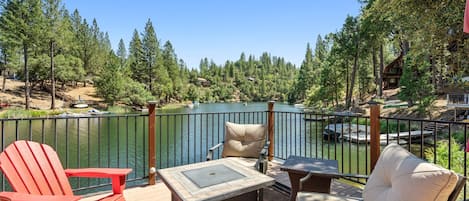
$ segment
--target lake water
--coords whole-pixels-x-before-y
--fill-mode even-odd
[[[144,115],[123,116],[85,117],[80,118],[60,119],[2,120],[2,148],[16,140],[23,139],[30,139],[48,144],[56,149],[65,168],[94,167],[125,167],[132,168],[133,172],[127,177],[132,180],[139,181],[147,175],[148,157],[147,152],[148,140],[148,117]],[[157,168],[165,168],[185,164],[204,161],[209,148],[223,140],[224,132],[224,122],[229,121],[239,123],[267,123],[267,103],[212,103],[199,105],[193,109],[183,108],[171,110],[158,110],[156,121],[156,146]],[[367,173],[368,148],[363,145],[359,146],[349,142],[338,142],[333,139],[322,139],[322,129],[328,124],[324,122],[310,122],[304,120],[305,114],[293,106],[277,102],[274,107],[275,115],[274,141],[275,157],[283,160],[290,155],[298,155],[317,158],[327,158],[339,160],[340,169],[344,172],[354,172]],[[73,189],[79,189],[100,184],[107,181],[92,179],[72,179]],[[5,186],[4,178],[1,186]]]

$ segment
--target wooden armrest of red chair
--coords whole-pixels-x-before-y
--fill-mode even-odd
[[[116,194],[122,194],[124,189],[125,189],[125,179],[126,175],[130,173],[133,169],[111,168],[84,168],[80,169],[66,169],[65,172],[68,178],[69,177],[77,177],[100,178],[111,178],[112,180],[112,185],[113,193]]]
[[[77,201],[81,199],[81,197],[79,196],[67,196],[47,195],[35,195],[22,193],[12,192],[0,192],[0,201],[33,201],[31,200],[38,201]]]

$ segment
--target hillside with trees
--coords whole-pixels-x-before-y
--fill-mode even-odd
[[[133,37],[127,44],[121,39],[115,52],[111,46],[108,33],[100,29],[97,19],[83,19],[78,10],[68,11],[60,0],[3,0],[0,9],[0,66],[4,78],[15,73],[25,84],[24,93],[27,110],[30,94],[37,90],[50,92],[51,108],[55,108],[56,89],[68,84],[83,85],[92,82],[97,89],[97,93],[108,104],[144,105],[148,100],[157,100],[161,104],[188,101],[213,102],[230,101],[261,101],[274,100],[293,103],[305,103],[311,107],[348,109],[375,97],[383,97],[383,74],[389,64],[399,64],[402,71],[399,83],[401,87],[399,98],[417,106],[423,112],[432,105],[436,97],[448,84],[457,83],[463,75],[468,74],[468,51],[467,40],[461,30],[465,0],[420,1],[404,0],[361,0],[362,8],[359,16],[348,16],[343,25],[337,32],[317,37],[314,45],[307,44],[304,59],[300,66],[296,66],[280,56],[274,56],[267,52],[258,56],[241,53],[238,60],[218,64],[207,58],[202,58],[198,68],[188,67],[182,58],[177,57],[176,49],[170,41],[160,41],[150,18],[145,23],[145,30],[129,30]]]
[[[216,64],[207,58],[202,58],[198,69],[189,69],[182,58],[178,58],[173,46],[169,40],[161,44],[151,20],[147,21],[143,31],[134,30],[132,39],[127,47],[123,40],[119,41],[118,49],[114,52],[111,46],[108,33],[100,30],[96,19],[89,21],[81,17],[78,10],[69,13],[60,0],[7,0],[1,2],[0,31],[1,70],[4,76],[16,73],[25,83],[26,110],[29,106],[29,96],[36,90],[46,90],[51,92],[51,108],[55,108],[56,88],[69,84],[93,82],[97,88],[97,92],[108,104],[122,103],[130,105],[143,105],[149,100],[157,100],[162,104],[173,102],[190,101],[212,102],[221,101],[264,101],[274,99],[284,101],[297,71],[294,65],[279,57],[272,56],[268,53],[263,53],[258,59],[253,55],[247,56],[242,52],[238,61],[226,61],[225,65]]]
[[[300,68],[299,74],[288,96],[291,103],[304,101],[309,105],[319,108],[330,107],[341,107],[347,109],[366,100],[369,96],[382,97],[383,93],[383,74],[386,66],[396,62],[401,63],[402,73],[399,84],[400,88],[399,98],[408,102],[410,106],[417,104],[417,109],[423,113],[433,104],[438,94],[450,92],[444,89],[450,85],[458,85],[462,77],[469,73],[467,36],[462,32],[462,27],[465,4],[464,0],[421,1],[405,0],[363,0],[361,13],[358,17],[348,16],[341,29],[324,37],[318,36],[313,52],[308,44],[305,59]]]

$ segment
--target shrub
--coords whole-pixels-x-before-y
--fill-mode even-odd
[[[417,110],[419,114],[423,114],[431,116],[431,111],[434,107],[435,102],[436,100],[436,96],[431,95],[429,96],[424,97],[418,102],[417,106]]]
[[[425,157],[428,161],[439,165],[445,168],[449,168],[449,161],[451,161],[451,167],[450,169],[458,173],[464,174],[464,150],[462,150],[461,145],[455,140],[452,137],[449,143],[448,140],[442,140],[437,142],[436,151],[432,148],[427,148],[425,151]],[[451,151],[449,148],[449,144],[451,144]],[[434,157],[436,154],[436,161],[434,161]],[[451,158],[449,158],[449,153],[451,153]]]
[[[139,83],[129,78],[127,78],[125,84],[124,83],[125,87],[124,97],[122,101],[127,104],[130,105],[136,105],[141,106],[145,105],[148,101],[152,100],[156,100],[154,96],[152,96],[151,92],[147,91],[142,83]]]
[[[463,131],[454,131],[453,133],[452,131],[452,136],[456,142],[460,144],[464,144],[466,143],[465,140],[465,135]]]
[[[393,133],[397,133],[398,131],[400,132],[409,131],[408,123],[406,122],[399,122],[399,126],[398,125],[397,121],[392,121],[380,120],[380,132],[383,133],[388,133],[386,132]],[[359,118],[358,123],[358,124],[363,125],[370,125],[370,120],[365,118]],[[352,124],[356,123],[356,118],[353,118],[352,120]],[[412,129],[413,131],[414,127],[411,123],[411,131]]]
[[[439,165],[445,168],[450,169],[460,174],[464,174],[464,165],[465,161],[464,154],[465,153],[460,144],[455,140],[452,137],[449,143],[448,140],[442,140],[437,142],[436,151],[432,148],[427,148],[425,151],[425,157],[428,161]],[[462,200],[463,193],[460,193],[457,200]],[[449,161],[451,161],[451,167],[449,168]],[[433,159],[436,154],[436,161]],[[449,158],[449,153],[451,153],[451,158]],[[450,151],[449,144],[451,144],[451,149]]]

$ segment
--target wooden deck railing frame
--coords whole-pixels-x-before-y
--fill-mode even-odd
[[[275,101],[269,101],[268,104],[268,131],[269,139],[270,143],[268,149],[268,160],[271,161],[273,160],[274,152],[274,141],[275,143],[274,134],[274,110],[273,112],[274,106]]]
[[[379,122],[380,114],[380,105],[374,102],[370,102],[370,141],[370,168],[372,172],[378,159],[380,154],[380,120]],[[148,182],[150,186],[155,184],[156,157],[155,134],[156,102],[151,100],[148,104],[149,113],[148,120],[149,121],[148,128],[148,163],[149,173]],[[274,109],[275,101],[268,101],[268,124],[268,136],[270,143],[268,149],[268,159],[269,161],[273,160],[274,155],[275,151],[274,149],[275,141],[274,136],[275,120]]]
[[[148,109],[149,113],[148,120],[148,158],[148,168],[149,174],[148,181],[149,185],[155,185],[156,181],[156,154],[155,149],[156,151],[155,140],[155,131],[156,109],[156,101],[151,101],[149,102],[148,103]]]
[[[376,103],[372,102],[371,104],[370,102],[370,170],[373,171],[380,154],[380,123],[379,119],[380,115],[380,105]]]

